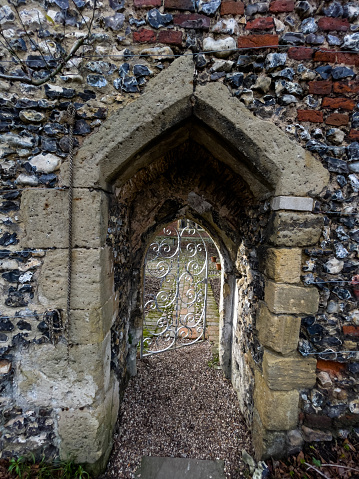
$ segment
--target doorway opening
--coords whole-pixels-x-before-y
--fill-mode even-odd
[[[140,358],[159,353],[169,350],[192,345],[208,338],[218,350],[219,336],[219,311],[220,277],[221,265],[218,251],[212,239],[203,227],[188,219],[181,219],[168,225],[158,232],[148,248],[145,257],[143,269],[143,317],[142,336],[140,346]]]

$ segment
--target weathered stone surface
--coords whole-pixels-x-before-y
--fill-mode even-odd
[[[290,391],[294,389],[306,388],[310,388],[314,386],[316,382],[316,359],[312,358],[303,358],[299,353],[295,353],[293,356],[285,357],[272,353],[266,350],[263,357],[263,375],[270,389],[278,391]]]
[[[104,340],[114,321],[118,310],[118,298],[116,294],[113,294],[110,298],[101,308],[85,309],[72,310],[71,313],[70,332],[70,336],[73,342],[77,344],[92,344],[100,342]]]
[[[298,414],[299,392],[295,390],[287,391],[276,391],[269,388],[264,377],[256,370],[255,377],[254,404],[259,414],[262,423],[265,428],[272,431],[281,431],[295,428],[298,421]]]
[[[300,247],[314,245],[318,242],[321,234],[323,221],[322,217],[306,213],[285,212],[280,211],[273,214],[271,228],[269,231],[269,241],[278,246],[285,246],[289,247],[294,246]]]
[[[254,409],[253,418],[252,434],[255,453],[255,459],[260,460],[271,458],[282,457],[284,452],[286,451],[287,435],[285,431],[269,431],[265,428],[257,411]]]
[[[60,448],[60,458],[67,461],[69,456],[74,456],[78,462],[83,463],[87,465],[86,469],[96,475],[105,468],[112,446],[112,439],[113,429],[117,419],[119,404],[119,386],[117,381],[112,378],[112,386],[107,392],[104,401],[95,406],[82,409],[71,408],[60,412],[58,416],[59,431],[59,435],[61,439]]]
[[[269,248],[266,253],[266,267],[265,272],[268,277],[279,283],[296,283],[300,282],[301,266],[301,249],[297,248],[286,249],[286,248],[279,249]]]
[[[108,247],[97,249],[73,249],[72,297],[71,303],[72,309],[79,309],[94,310],[99,309],[105,305],[114,292],[112,267],[110,259],[110,251]],[[52,309],[66,309],[67,271],[67,250],[56,250],[47,252],[39,278],[39,300],[41,304]]]
[[[304,197],[295,197],[279,196],[272,199],[271,206],[273,210],[278,210],[282,209],[284,210],[305,211],[312,211],[313,205],[313,199]]]
[[[232,37],[228,37],[223,39],[215,40],[209,37],[206,37],[203,42],[203,50],[206,52],[215,52],[214,55],[220,58],[225,58],[229,56],[236,48],[236,42]]]
[[[318,430],[314,430],[308,427],[304,426],[302,426],[303,439],[307,442],[320,441],[330,441],[334,438],[330,432]]]
[[[272,281],[267,281],[265,288],[265,301],[270,311],[277,314],[313,314],[317,312],[319,304],[319,294],[317,289],[313,287],[306,287],[282,284],[279,284]]]
[[[262,345],[283,354],[287,354],[297,349],[298,344],[301,319],[298,317],[287,315],[273,315],[262,302],[257,318],[256,327],[258,331],[258,339]]]
[[[173,127],[193,114],[229,141],[238,152],[264,176],[269,183],[275,185],[277,195],[298,196],[307,194],[308,190],[319,193],[328,180],[328,172],[307,152],[291,141],[276,127],[255,117],[235,98],[231,97],[225,86],[213,83],[197,89],[195,93],[196,100],[193,108],[190,100],[193,94],[193,63],[191,58],[184,57],[173,62],[171,66],[151,81],[143,95],[136,101],[114,114],[111,120],[111,128],[100,129],[97,133],[86,139],[76,158],[75,184],[88,186],[100,184],[106,187],[107,182],[114,179],[121,170],[121,183],[130,177],[150,159],[145,156],[131,160],[144,146],[168,128]],[[252,188],[263,192],[263,188],[244,165],[239,165],[237,160],[234,169],[241,172]],[[62,165],[65,184],[67,165]],[[82,174],[84,162],[86,165],[86,175]]]
[[[67,362],[67,349],[65,343],[60,343],[55,346],[47,344],[32,346],[18,353],[20,355],[17,369],[18,393],[21,398],[33,406],[66,408],[91,406],[96,399],[103,398],[110,385],[110,362],[111,358],[110,333],[108,333],[104,341],[98,344],[80,345],[73,345],[70,350],[70,358]]]
[[[21,207],[22,216],[24,223],[25,235],[22,240],[22,245],[26,247],[45,248],[51,247],[66,248],[68,244],[68,191],[48,190],[28,190],[24,192]],[[73,212],[74,219],[73,228],[73,244],[79,247],[99,247],[105,243],[108,219],[108,207],[106,194],[99,191],[90,191],[86,189],[74,189]]]

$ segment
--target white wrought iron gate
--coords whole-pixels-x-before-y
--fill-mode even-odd
[[[186,220],[181,220],[178,228],[173,224],[164,228],[162,234],[156,237],[154,242],[148,248],[145,259],[144,272],[143,324],[140,357],[144,357],[179,347],[188,346],[205,338],[206,328],[206,313],[208,278],[208,251],[206,243],[207,235],[201,227],[194,223]]]

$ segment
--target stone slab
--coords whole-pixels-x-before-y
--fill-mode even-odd
[[[293,356],[287,357],[272,353],[267,350],[265,350],[263,357],[263,376],[267,382],[268,386],[271,390],[282,391],[290,391],[294,389],[311,388],[316,384],[316,366],[317,362],[315,358],[304,358],[298,353],[294,353]]]
[[[269,242],[277,246],[294,247],[302,247],[314,245],[318,243],[322,231],[323,219],[321,216],[303,212],[278,211],[273,213],[271,224],[268,231],[268,238]]]
[[[270,312],[263,302],[257,317],[256,327],[258,331],[258,337],[261,344],[275,351],[283,354],[287,354],[297,349],[298,344],[301,321],[300,317],[289,315],[275,315]]]
[[[71,309],[81,309],[92,310],[102,308],[114,293],[114,288],[113,267],[111,259],[111,249],[108,247],[95,249],[74,249],[72,257],[72,282]],[[67,250],[60,249],[47,252],[44,261],[39,277],[38,289],[39,301],[44,306],[53,309],[66,309],[67,289],[67,274],[68,254]]]
[[[265,272],[268,277],[279,283],[300,283],[301,267],[301,249],[297,248],[281,248],[277,249],[273,248],[269,248],[266,253],[266,267]]]
[[[21,246],[33,248],[68,248],[68,225],[69,221],[68,200],[68,191],[49,189],[28,189],[23,192],[21,206],[21,215],[24,223],[25,235],[21,240]],[[95,248],[105,245],[108,223],[108,203],[106,194],[100,191],[90,191],[86,189],[75,188],[73,194],[73,245],[78,247]]]
[[[282,196],[277,196],[272,199],[271,204],[272,210],[284,210],[305,211],[312,211],[314,202],[312,198],[306,197]]]
[[[186,478],[191,479],[225,479],[224,466],[224,461],[220,460],[213,461],[182,458],[152,457],[143,456],[142,459],[140,469],[136,474],[136,478],[147,479],[182,479]]]
[[[319,303],[319,294],[317,289],[313,287],[306,287],[276,283],[272,281],[267,281],[265,287],[265,301],[270,311],[276,314],[313,314],[318,311]]]

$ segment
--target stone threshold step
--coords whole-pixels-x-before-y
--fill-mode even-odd
[[[202,460],[182,458],[154,457],[142,456],[141,465],[136,474],[136,479],[182,479],[186,478],[195,479],[225,479],[224,466],[224,461],[220,460],[213,461],[209,460]]]

